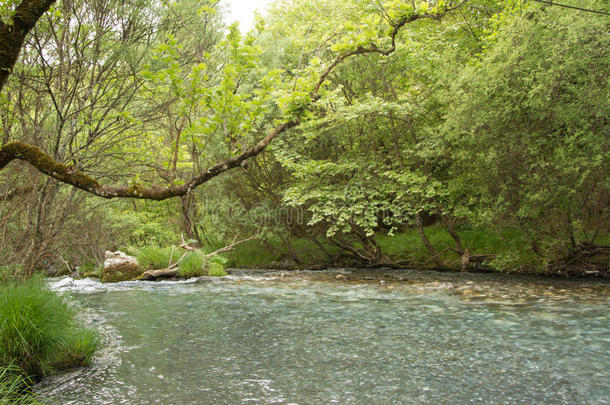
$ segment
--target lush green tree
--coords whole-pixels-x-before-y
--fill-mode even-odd
[[[45,14],[53,1],[24,0],[3,3],[0,41],[10,44],[0,56],[2,75],[0,168],[19,167],[21,171],[3,170],[0,221],[13,252],[28,252],[29,264],[38,261],[51,251],[63,252],[62,244],[84,219],[97,223],[99,208],[93,196],[166,201],[160,204],[116,202],[100,209],[123,225],[104,229],[119,244],[166,243],[182,234],[211,246],[240,234],[264,231],[268,240],[280,241],[282,254],[299,263],[295,239],[307,238],[329,256],[348,255],[358,262],[375,264],[391,262],[378,243],[380,236],[412,231],[435,267],[462,265],[490,258],[462,235],[484,228],[498,233],[505,246],[494,246],[496,267],[540,266],[595,244],[608,227],[608,186],[604,165],[607,160],[607,23],[603,16],[518,0],[474,0],[455,2],[277,0],[268,17],[247,34],[223,25],[216,0],[143,1],[137,3],[60,1]],[[262,220],[261,206],[274,211],[297,210],[300,222]],[[433,229],[446,237],[443,243],[429,239]],[[86,238],[64,244],[88,246],[93,242]],[[590,0],[586,7],[603,10],[608,6]],[[233,176],[204,183],[233,168]],[[31,238],[12,243],[24,229]],[[22,46],[21,64],[13,65]],[[402,250],[408,255],[412,247],[408,241]]]
[[[217,2],[204,2],[194,17],[183,11],[192,8],[188,2],[168,3],[142,3],[127,14],[116,13],[123,3],[94,3],[88,7],[65,0],[52,9],[34,30],[23,59],[31,58],[35,69],[25,68],[29,75],[43,78],[31,92],[18,92],[20,110],[21,136],[7,120],[4,145],[0,149],[1,168],[16,159],[25,161],[48,178],[51,200],[40,199],[39,212],[48,211],[59,187],[55,180],[105,198],[122,197],[161,200],[176,196],[188,198],[193,189],[261,152],[278,135],[299,124],[308,108],[325,93],[323,85],[333,70],[350,57],[366,54],[388,55],[395,51],[397,34],[406,24],[421,19],[439,19],[452,5],[422,3],[416,7],[397,2],[389,2],[375,6],[362,2],[349,3],[343,11],[348,18],[330,22],[341,35],[317,45],[326,56],[326,63],[317,57],[301,57],[294,75],[287,71],[264,71],[253,36],[242,37],[235,28],[215,47],[218,37],[203,40],[196,35],[185,35],[197,24],[206,26]],[[24,41],[50,3],[26,0],[12,3],[5,8],[2,36],[22,35]],[[34,97],[31,103],[22,98],[42,91],[53,103],[56,111],[39,113],[44,100]],[[37,122],[35,131],[29,130],[24,115],[34,116]],[[33,250],[47,239],[40,231],[31,246]],[[3,63],[11,70],[16,54],[11,53]],[[14,113],[12,92],[3,105]],[[101,23],[117,25],[120,29],[105,29]],[[33,80],[23,76],[21,90]],[[14,41],[10,49],[20,48],[23,41]],[[188,201],[183,201],[183,213],[188,212]],[[118,183],[114,186],[104,185],[99,181]],[[141,65],[147,62],[148,68],[142,72]],[[176,35],[186,39],[178,43]],[[49,137],[38,142],[48,132]]]
[[[610,103],[607,73],[610,68],[610,60],[607,17],[551,7],[532,6],[520,10],[518,14],[504,22],[483,56],[465,70],[452,88],[452,101],[446,126],[446,137],[454,163],[451,169],[451,194],[468,218],[477,223],[502,228],[516,227],[526,234],[532,250],[544,260],[567,254],[581,243],[594,243],[601,232],[608,229],[608,179],[607,175]],[[601,2],[589,2],[590,7],[604,8]]]
[[[367,248],[357,254],[368,262],[381,261],[380,251],[372,236],[378,232],[393,232],[410,223],[419,228],[422,241],[433,258],[438,254],[429,242],[423,229],[424,222],[432,215],[446,218],[452,234],[457,236],[446,184],[448,158],[438,147],[438,138],[433,135],[439,131],[447,104],[444,98],[451,67],[462,66],[482,49],[482,38],[490,28],[494,11],[501,10],[501,4],[473,2],[460,10],[462,14],[457,18],[453,15],[440,22],[420,21],[404,29],[398,39],[396,52],[387,58],[371,55],[349,61],[336,69],[329,81],[328,89],[333,93],[327,95],[306,125],[279,141],[272,149],[293,177],[285,188],[285,204],[306,208],[311,213],[310,224],[323,224],[330,240],[346,249],[355,242]],[[317,49],[315,45],[302,44],[302,38],[312,34],[299,32],[294,37],[294,45],[285,48],[296,50],[307,46]],[[282,30],[283,24],[279,23],[279,33],[290,35]],[[290,15],[290,11],[282,10],[281,16]],[[465,249],[458,243],[460,256]],[[486,13],[480,13],[480,7],[485,7]],[[439,258],[436,265],[445,266]]]

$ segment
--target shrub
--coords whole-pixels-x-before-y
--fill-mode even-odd
[[[99,343],[97,333],[79,324],[75,319],[76,313],[73,307],[62,297],[47,288],[44,280],[38,276],[21,282],[8,282],[0,285],[0,357],[0,367],[18,367],[22,375],[34,378],[40,377],[63,368],[85,365],[89,363]]]
[[[224,267],[221,263],[217,262],[210,262],[210,264],[208,270],[208,275],[214,277],[219,277],[226,276],[228,273],[225,271]]]
[[[209,264],[208,260],[202,252],[196,251],[191,251],[193,252],[188,252],[180,262],[179,265],[179,271],[178,275],[183,278],[188,278],[204,276],[206,275],[208,270]]]
[[[142,268],[151,269],[160,269],[167,268],[170,263],[170,259],[174,264],[179,258],[180,253],[177,249],[169,248],[162,248],[155,246],[148,246],[141,249],[137,256],[138,263]]]
[[[216,263],[222,265],[223,267],[227,264],[229,260],[226,257],[219,254],[216,254],[210,258],[210,262],[212,263]]]

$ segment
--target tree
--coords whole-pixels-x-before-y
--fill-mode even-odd
[[[418,8],[399,2],[389,2],[384,9],[388,17],[385,21],[378,8],[365,10],[378,15],[367,24],[346,27],[345,40],[336,44],[334,50],[339,53],[320,73],[310,75],[309,82],[286,97],[286,107],[282,122],[273,126],[266,136],[249,148],[244,148],[242,152],[193,175],[182,184],[172,184],[165,186],[154,184],[147,187],[137,183],[127,186],[113,186],[103,185],[97,180],[76,167],[72,167],[56,159],[35,146],[21,142],[10,142],[0,147],[0,170],[4,169],[10,162],[16,159],[27,161],[39,171],[50,177],[95,195],[106,198],[124,197],[144,199],[160,200],[188,194],[193,189],[224,172],[240,166],[244,161],[260,153],[277,136],[299,124],[304,110],[321,97],[322,86],[333,69],[351,56],[374,53],[387,55],[395,51],[398,32],[408,23],[425,18],[439,19],[456,5],[440,2],[435,7],[423,2]],[[0,44],[5,51],[0,57],[0,86],[4,87],[7,78],[16,61],[26,35],[54,2],[49,0],[23,0],[15,8],[4,9],[5,20],[0,27]],[[378,37],[382,32],[388,35],[383,45],[377,43]]]
[[[139,76],[160,31],[156,26],[162,8],[153,8],[148,1],[134,2],[126,9],[123,3],[118,1],[90,2],[73,0],[61,2],[50,12],[43,16],[27,38],[21,56],[22,63],[15,66],[13,77],[6,84],[0,108],[4,120],[3,141],[18,140],[46,151],[55,161],[68,162],[68,168],[94,172],[98,177],[110,178],[115,171],[130,172],[126,157],[130,152],[126,145],[137,129],[158,118],[156,106],[145,103],[141,96],[144,80]],[[88,204],[88,195],[38,173],[25,163],[18,163],[14,171],[3,176],[0,187],[11,190],[16,184],[29,191],[12,202],[3,203],[3,213],[22,225],[16,231],[4,227],[5,259],[11,261],[11,250],[28,268],[34,263],[52,263],[51,258],[72,259],[82,247],[87,252],[104,238],[92,241],[85,227],[94,223],[95,204]]]
[[[520,257],[528,251],[535,253],[539,266],[591,244],[608,228],[608,207],[609,196],[607,162],[609,134],[610,97],[607,80],[610,63],[607,17],[550,7],[531,6],[520,10],[502,23],[498,32],[490,41],[487,52],[475,63],[465,69],[452,87],[451,95],[452,101],[443,136],[453,158],[449,187],[454,201],[462,208],[462,214],[474,222],[502,229],[520,229],[529,245],[515,247],[512,257],[506,257],[496,264],[501,267],[509,267],[522,261]]]
[[[446,267],[424,232],[424,225],[441,218],[446,221],[449,233],[456,238],[455,251],[462,257],[466,250],[453,226],[455,221],[448,196],[447,171],[450,159],[438,146],[438,133],[448,104],[443,95],[452,79],[450,66],[456,70],[465,65],[474,54],[481,51],[482,42],[479,38],[490,26],[490,17],[502,8],[501,2],[470,2],[460,10],[459,19],[453,15],[441,22],[419,21],[402,32],[396,52],[389,56],[370,55],[347,61],[334,71],[329,81],[336,91],[316,106],[315,117],[289,136],[279,140],[272,149],[292,177],[284,192],[285,204],[305,208],[311,213],[310,224],[324,227],[329,240],[356,255],[359,261],[374,263],[386,261],[373,236],[378,233],[394,232],[410,225],[418,228],[423,244],[437,267]],[[315,46],[302,43],[304,38],[323,34],[305,27],[306,32],[286,32],[297,50],[315,52]],[[332,11],[324,9],[323,15],[332,15]],[[285,26],[280,18],[279,29]],[[362,246],[357,253],[353,246]],[[334,10],[339,14],[346,10]]]

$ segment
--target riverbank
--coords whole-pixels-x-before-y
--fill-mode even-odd
[[[426,247],[417,231],[412,229],[393,235],[376,235],[373,239],[379,254],[368,261],[356,253],[347,251],[328,241],[317,242],[303,238],[252,240],[237,246],[231,251],[225,254],[228,260],[227,266],[237,268],[298,270],[307,269],[322,269],[330,267],[411,268],[460,272],[464,270],[463,259],[455,250],[455,241],[442,226],[431,226],[426,229],[426,235],[432,250],[436,253],[435,258]],[[516,231],[506,231],[501,234],[492,231],[479,229],[460,229],[462,249],[468,249],[469,259],[467,270],[471,272],[497,272],[509,274],[524,274],[569,277],[591,277],[610,278],[610,237],[604,234],[598,238],[599,246],[579,246],[561,257],[547,261],[534,253],[522,234]],[[362,245],[355,242],[353,246],[356,251],[362,250]]]
[[[81,324],[77,316],[77,310],[73,303],[48,288],[45,280],[40,277],[35,277],[25,280],[0,280],[0,366],[0,403],[35,403],[35,399],[30,394],[30,388],[34,383],[42,378],[67,369],[88,365],[99,345],[99,340],[96,331]]]

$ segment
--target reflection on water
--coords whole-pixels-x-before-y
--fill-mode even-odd
[[[312,404],[469,403],[583,403],[606,404],[610,395],[610,338],[608,285],[598,283],[543,281],[529,278],[507,279],[497,276],[475,276],[407,271],[370,274],[344,270],[347,280],[335,280],[336,273],[318,273],[235,275],[221,279],[181,282],[100,284],[91,280],[55,280],[55,288],[72,295],[84,309],[88,320],[98,325],[108,341],[92,367],[45,380],[38,389],[42,398],[64,404],[197,404],[252,403]]]

